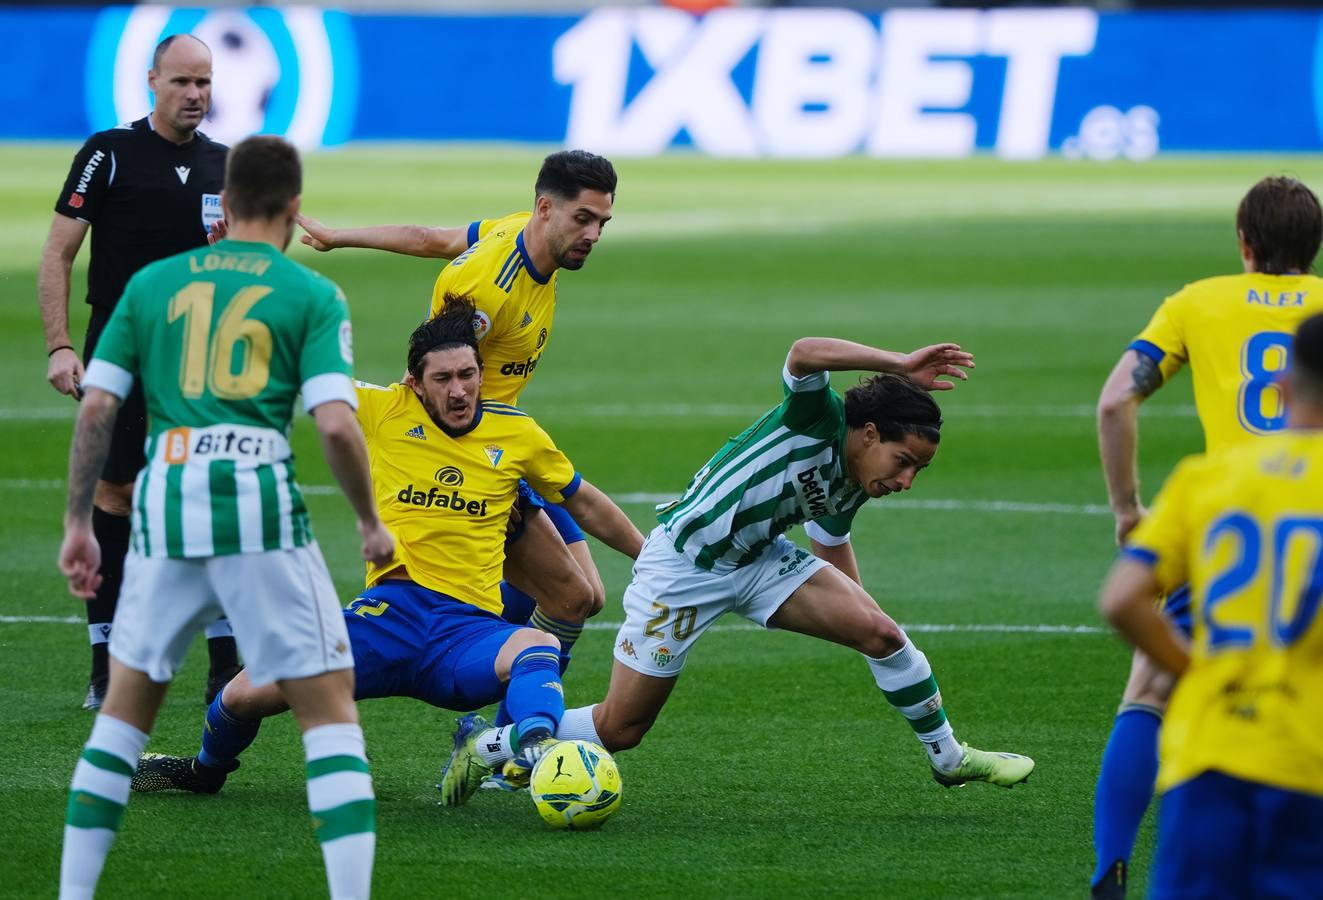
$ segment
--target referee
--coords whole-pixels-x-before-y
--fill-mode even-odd
[[[212,57],[206,45],[190,35],[178,34],[165,38],[155,49],[147,84],[155,96],[154,110],[146,117],[91,136],[76,155],[58,202],[39,266],[38,293],[49,360],[47,379],[57,391],[79,399],[85,361],[91,359],[97,340],[131,276],[148,263],[206,244],[210,228],[223,231],[220,200],[227,148],[197,131],[211,103]],[[83,709],[100,708],[108,680],[108,644],[129,541],[132,485],[145,460],[146,415],[141,385],[134,385],[116,420],[109,456],[96,488],[93,526],[102,551],[101,584],[87,608],[92,657],[90,682]],[[81,360],[70,339],[68,309],[71,267],[90,226],[92,231],[87,300],[92,307]],[[222,620],[207,628],[210,663],[207,702],[238,670],[236,646],[228,621]]]

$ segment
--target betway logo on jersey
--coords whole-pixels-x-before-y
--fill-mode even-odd
[[[500,374],[504,375],[513,376],[530,377],[540,360],[540,353],[523,361],[507,363],[500,368]]]
[[[819,477],[816,469],[810,469],[797,474],[795,478],[795,486],[801,508],[809,519],[816,519],[830,514],[834,512],[825,487]]]
[[[470,500],[465,498],[456,491],[445,492],[434,486],[425,492],[417,488],[411,483],[398,492],[396,499],[403,504],[429,509],[443,509],[472,516],[484,516],[487,512],[487,501]]]
[[[1038,158],[1048,150],[1061,59],[1092,53],[1099,19],[1094,10],[891,10],[874,19],[850,10],[720,9],[698,18],[676,8],[599,9],[558,38],[553,51],[554,78],[572,88],[566,143],[609,155],[652,155],[667,149],[684,133],[699,152],[728,157],[778,156],[827,157],[862,152],[876,156],[966,156],[974,151],[980,124],[971,109],[993,90],[1000,96],[995,143],[997,155],[1017,159]],[[983,57],[1004,59],[1004,66],[974,65]]]

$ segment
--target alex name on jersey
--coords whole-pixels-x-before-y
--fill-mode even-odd
[[[1323,310],[1323,280],[1310,275],[1282,276],[1248,273],[1200,280],[1167,298],[1130,347],[1159,364],[1164,379],[1169,379],[1183,365],[1193,359],[1192,374],[1196,404],[1209,453],[1282,428],[1286,419],[1276,379],[1289,363],[1291,340],[1301,321]]]
[[[406,577],[423,586],[498,614],[502,608],[499,585],[502,574],[506,529],[521,477],[550,502],[559,503],[576,492],[581,481],[570,462],[531,418],[513,406],[483,399],[471,427],[461,434],[448,433],[435,424],[412,389],[402,383],[386,387],[358,383],[358,417],[367,441],[376,501],[384,522],[396,538],[396,554],[388,565],[366,567],[369,588],[387,576]]]
[[[1214,454],[1190,457],[1177,467],[1160,493],[1151,512],[1133,532],[1124,553],[1151,566],[1161,588],[1169,591],[1188,580],[1195,614],[1190,667],[1178,683],[1163,723],[1159,788],[1165,791],[1210,770],[1257,783],[1323,796],[1323,617],[1319,616],[1323,581],[1323,433],[1287,431]]]
[[[522,231],[532,214],[522,211],[500,219],[475,222],[468,227],[468,249],[443,269],[435,284],[430,310],[432,318],[439,313],[446,294],[467,295],[476,303],[475,332],[479,340],[484,363],[483,397],[499,402],[514,404],[539,364],[551,333],[555,311],[557,271],[543,276],[533,264],[524,245]]]

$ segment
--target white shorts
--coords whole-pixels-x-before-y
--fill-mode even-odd
[[[167,682],[174,677],[196,633],[222,615],[229,617],[252,684],[259,686],[277,680],[303,678],[354,666],[343,612],[319,548],[315,543],[300,548],[187,559],[147,558],[132,550],[127,556],[122,587],[115,614],[109,652],[121,663],[144,673],[155,682]]]
[[[792,594],[816,572],[829,565],[780,535],[756,562],[723,574],[703,570],[677,550],[661,525],[649,535],[634,566],[633,578],[624,595],[626,619],[617,636],[614,652],[616,660],[643,674],[658,677],[675,677],[682,671],[689,649],[708,628],[726,612],[733,612],[768,629],[769,619]]]

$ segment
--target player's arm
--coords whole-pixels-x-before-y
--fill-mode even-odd
[[[835,567],[852,580],[862,586],[856,556],[848,539],[844,543],[833,545],[822,544],[815,540],[810,539],[810,545],[813,555]]]
[[[69,331],[69,298],[72,266],[88,230],[88,223],[56,212],[41,256],[37,280],[39,305],[49,360],[47,380],[60,393],[77,397],[84,374],[84,368],[79,354],[73,347]]]
[[[358,529],[363,541],[363,557],[375,564],[384,565],[390,561],[394,552],[394,540],[381,521],[375,505],[366,444],[354,410],[349,403],[342,400],[329,400],[312,408],[324,455],[333,474],[357,516]]]
[[[1163,375],[1158,361],[1136,349],[1128,349],[1119,360],[1104,384],[1097,406],[1097,422],[1099,450],[1110,503],[1115,520],[1117,544],[1122,544],[1146,512],[1140,501],[1137,457],[1139,408],[1142,403],[1164,383]]]
[[[323,252],[343,248],[359,248],[380,250],[424,258],[454,259],[469,247],[469,227],[432,227],[416,225],[387,225],[352,228],[330,228],[319,221],[300,214],[297,220],[306,233],[300,238],[303,243]]]
[[[1112,568],[1100,594],[1099,608],[1106,619],[1133,645],[1163,668],[1178,676],[1184,673],[1189,664],[1189,652],[1183,640],[1158,610],[1156,603],[1161,587],[1150,564],[1128,555],[1121,555]]]
[[[562,501],[562,506],[568,511],[583,530],[612,548],[632,559],[637,559],[644,541],[643,535],[620,508],[603,492],[587,481],[580,479],[577,489]]]
[[[843,536],[836,536],[817,521],[805,521],[804,532],[808,537],[808,546],[818,559],[835,566],[857,585],[864,586],[859,576],[859,561],[855,556],[855,549],[849,541],[849,531],[845,532]]]
[[[60,570],[68,580],[70,593],[84,599],[92,598],[100,584],[100,549],[92,529],[93,500],[97,483],[109,452],[113,428],[121,400],[116,394],[99,388],[89,387],[80,408],[70,452],[68,475],[68,496],[64,520],[64,537],[59,556]]]
[[[786,366],[793,377],[802,378],[819,372],[842,371],[865,371],[904,374],[929,391],[954,389],[954,383],[936,380],[944,375],[964,380],[968,377],[964,370],[974,368],[974,357],[954,343],[945,343],[921,348],[910,353],[883,350],[866,345],[834,338],[805,337],[798,340],[791,346]]]

